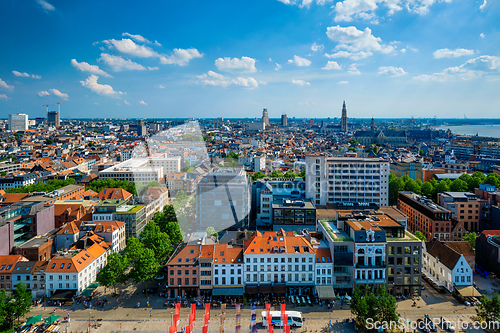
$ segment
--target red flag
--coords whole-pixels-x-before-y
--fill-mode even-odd
[[[180,315],[181,304],[180,302],[176,304],[176,314],[179,315]]]
[[[281,311],[280,316],[281,314],[281,319],[282,325],[285,325],[285,321],[284,319],[286,307],[286,304],[281,304]]]
[[[266,304],[266,316],[270,311],[270,304]]]
[[[267,313],[267,319],[268,329],[268,333],[272,333],[272,317],[269,311]]]
[[[202,333],[208,333],[208,325],[204,325],[202,328]]]
[[[209,322],[210,318],[208,314],[205,314],[204,319],[204,324],[205,326],[209,324]]]
[[[193,314],[189,314],[188,320],[189,326],[192,326],[193,324]]]
[[[191,333],[192,331],[191,326],[187,325],[189,326],[186,326],[185,331],[185,333]]]
[[[286,330],[286,327],[288,327],[288,314],[284,314],[283,317],[283,332],[287,331]]]
[[[169,327],[169,333],[176,333],[176,329],[173,325]]]
[[[210,320],[210,303],[206,303],[206,306],[205,315],[208,315],[208,319]]]
[[[291,327],[292,326],[288,325],[286,327],[286,332],[284,333],[290,333],[291,331]]]
[[[193,315],[193,321],[196,321],[196,303],[192,303],[191,306],[191,312]]]

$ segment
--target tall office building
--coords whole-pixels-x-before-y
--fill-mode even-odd
[[[28,115],[24,114],[9,114],[8,117],[8,129],[13,132],[24,131],[28,129]]]
[[[139,136],[143,136],[147,134],[147,132],[144,120],[142,119],[138,119],[137,122],[137,133]]]
[[[262,122],[267,126],[269,126],[269,118],[267,109],[263,109]]]
[[[345,101],[343,103],[342,113],[341,122],[341,132],[346,132],[348,131],[347,124],[347,113]]]
[[[372,203],[382,206],[388,206],[388,183],[390,170],[388,161],[375,158],[357,158],[322,156],[311,155],[306,157],[306,198],[312,199],[316,205],[325,205],[328,203]]]
[[[287,115],[285,114],[284,113],[281,117],[281,125],[282,127],[286,127],[288,126]]]
[[[47,116],[47,124],[50,126],[60,127],[60,115],[59,111],[48,111]]]

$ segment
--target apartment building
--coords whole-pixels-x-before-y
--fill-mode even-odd
[[[169,274],[168,275],[168,287],[170,291],[170,297],[182,296],[191,297],[195,297],[199,295],[199,261],[201,244],[196,244],[194,245],[185,245],[174,253],[167,264]]]
[[[95,207],[95,211],[92,217],[93,222],[112,221],[120,221],[125,223],[126,237],[138,237],[147,223],[147,210],[145,205],[129,205],[126,200],[112,199],[114,200],[106,200],[102,201]],[[155,212],[151,212],[151,216]]]
[[[315,271],[316,251],[308,240],[301,236],[295,235],[291,232],[286,232],[282,229],[278,231],[271,231],[262,233],[258,231],[249,239],[245,241],[244,257],[245,263],[244,276],[245,282],[245,293],[254,294],[270,292],[275,293],[286,293],[290,295],[298,295],[311,294],[315,283],[314,277]]]
[[[325,246],[326,247],[321,247],[316,249],[315,276],[316,286],[321,286],[325,285],[332,286],[332,278],[334,269],[333,264],[331,253],[329,247]]]
[[[105,242],[109,244],[112,252],[120,252],[125,248],[126,244],[126,223],[119,221],[101,221],[97,222],[82,222],[79,229],[79,238],[85,234],[90,231],[97,235],[103,237]]]
[[[450,235],[453,226],[451,221],[452,213],[448,210],[440,206],[435,204],[430,200],[412,192],[399,192],[397,206],[399,210],[408,216],[408,228],[414,232],[419,231],[428,239],[437,238],[441,240],[450,240]]]
[[[372,158],[362,158],[332,157],[319,155],[315,156],[306,156],[306,198],[312,199],[316,206],[332,203],[352,202],[375,203],[381,206],[388,206],[388,192],[389,162],[384,160]]]
[[[212,295],[217,296],[243,296],[243,271],[244,267],[243,256],[243,248],[239,247],[233,247],[226,244],[219,244],[214,245],[213,266],[213,288]]]
[[[283,200],[275,200],[272,204],[272,219],[271,224],[273,228],[276,231],[282,228],[292,231],[298,228],[304,229],[308,229],[311,231],[315,231],[316,219],[316,208],[310,200],[297,199],[291,200],[281,199]]]
[[[106,265],[107,261],[107,252],[104,248],[97,244],[91,246],[82,250],[71,250],[57,253],[54,257],[50,259],[45,272],[46,292],[46,296],[50,297],[54,293],[59,290],[73,290],[77,296],[94,281],[100,269]]]
[[[211,244],[209,245],[201,245],[200,252],[199,261],[199,274],[200,286],[199,284],[200,295],[208,297],[212,295],[213,285],[212,283],[213,269],[212,267],[214,259],[214,251],[215,245]]]
[[[463,192],[442,192],[444,193],[439,193],[438,198],[439,205],[450,211],[453,218],[463,223],[464,229],[463,233],[470,232],[477,232],[481,229],[479,225],[482,213],[481,211],[485,200],[480,198],[473,193]]]
[[[9,176],[0,178],[0,190],[6,190],[10,188],[18,188],[24,186],[28,186],[33,184],[37,181],[38,177],[38,173],[27,173],[25,174],[21,174],[13,176]]]
[[[469,266],[464,254],[460,253],[452,247],[448,246],[446,242],[434,239],[425,244],[425,250],[423,254],[423,267],[429,275],[444,285],[447,290],[451,292],[458,288],[473,285],[473,268]],[[473,252],[468,242],[463,242],[466,247],[468,245],[470,249],[468,252]]]
[[[0,290],[4,290],[9,294],[13,289],[12,275],[14,271],[14,268],[18,262],[23,261],[27,261],[29,260],[21,255],[0,255]]]

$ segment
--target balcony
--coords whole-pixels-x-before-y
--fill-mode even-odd
[[[348,271],[337,272],[335,270],[333,273],[333,276],[352,276],[352,273]]]
[[[359,263],[356,264],[356,268],[386,268],[386,263],[384,262],[380,262],[382,263],[375,263],[371,264]]]
[[[384,279],[357,279],[355,280],[356,284],[385,284],[386,282],[386,280]]]

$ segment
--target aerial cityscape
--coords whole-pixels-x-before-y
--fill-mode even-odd
[[[243,2],[72,2],[37,0],[20,3],[11,0],[0,3],[3,51],[0,55],[0,332],[274,332],[494,332],[500,330],[500,154],[498,13],[500,4],[487,0],[465,3],[428,0],[278,0]]]

